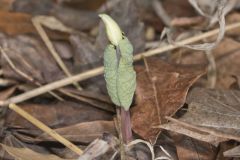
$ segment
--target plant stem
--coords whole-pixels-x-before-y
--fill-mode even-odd
[[[1,106],[5,106],[10,104],[11,103],[19,103],[29,99],[40,95],[49,91],[51,91],[58,88],[63,87],[70,84],[74,82],[81,81],[100,75],[104,72],[104,67],[102,66],[97,68],[96,68],[79,74],[71,77],[65,78],[61,80],[56,81],[43,86],[32,90],[21,94],[10,98],[6,100],[1,100],[0,103]],[[148,57],[159,54],[165,53],[166,51],[170,51],[177,48],[181,47],[177,45],[168,44],[170,45],[163,46],[137,54],[134,57],[134,61],[136,61],[141,60],[143,56]],[[199,35],[194,36],[178,42],[179,44],[184,45],[190,44],[215,35],[219,33],[219,29],[215,29],[210,31],[209,31]],[[240,22],[238,22],[226,26],[225,30],[228,31],[235,29],[240,27]]]
[[[132,141],[132,134],[131,125],[130,114],[129,109],[127,112],[122,106],[121,109],[121,128],[123,140],[124,143],[127,144],[131,141]]]
[[[117,110],[117,114],[118,128],[119,135],[120,145],[120,156],[121,160],[125,160],[126,159],[125,148],[123,140],[122,124],[121,121],[122,117],[121,116],[121,110],[118,106],[116,109]]]

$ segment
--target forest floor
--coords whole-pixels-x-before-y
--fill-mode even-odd
[[[140,160],[155,160],[159,159],[176,160],[234,160],[240,158],[240,13],[240,2],[233,0],[229,1],[225,0],[207,1],[197,0],[67,0],[0,0],[0,124],[1,128],[0,137],[0,160],[12,160],[16,159],[25,160],[115,160],[119,159]],[[133,45],[134,67],[136,74],[137,84],[133,102],[130,109],[131,125],[133,133],[133,140],[127,144],[122,144],[116,107],[111,100],[108,94],[104,77],[103,62],[104,50],[109,43],[104,25],[99,17],[99,13],[105,13],[111,16],[118,24]],[[126,157],[121,157],[123,151]]]

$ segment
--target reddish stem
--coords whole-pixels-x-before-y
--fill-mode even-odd
[[[128,144],[132,139],[131,121],[130,118],[130,112],[123,109],[125,108],[121,107],[121,127],[123,140],[125,144]]]

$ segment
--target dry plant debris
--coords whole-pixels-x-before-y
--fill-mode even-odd
[[[0,139],[0,159],[5,160],[36,160],[40,159],[61,160],[117,160],[121,159],[140,160],[156,160],[160,159],[177,160],[199,159],[212,160],[239,159],[240,134],[240,90],[240,56],[239,51],[240,29],[240,2],[236,0],[143,0],[43,0],[0,0]],[[98,14],[108,14],[115,20],[134,47],[133,57],[137,81],[137,89],[130,108],[131,124],[133,134],[132,141],[127,144],[123,145],[119,136],[119,127],[115,108],[108,95],[103,75],[103,50],[109,42]],[[16,112],[7,106],[12,103],[16,103],[20,109],[26,112],[28,119],[41,121],[43,126],[47,127],[48,131],[42,131]],[[62,144],[60,140],[48,135],[50,131],[57,134],[70,144],[83,151],[81,156]],[[161,37],[164,27],[170,27],[170,43]],[[125,157],[121,156],[123,151],[123,147]],[[77,89],[80,85],[82,90]]]
[[[141,67],[137,68],[138,72],[137,79],[136,102],[136,106],[132,110],[132,120],[133,130],[142,137],[146,140],[150,141],[154,145],[161,130],[155,127],[167,122],[164,116],[171,116],[175,114],[180,107],[184,104],[188,90],[195,81],[205,73],[204,69],[197,69],[192,66],[171,65],[159,60],[157,60],[153,59],[146,60],[145,68]]]
[[[201,132],[205,132],[205,136],[209,134],[217,137],[224,138],[220,141],[225,141],[228,139],[234,139],[238,141],[240,140],[239,133],[239,113],[240,107],[239,109],[240,100],[239,102],[240,93],[239,91],[231,90],[224,91],[220,90],[215,90],[199,88],[195,88],[189,93],[187,102],[189,106],[188,112],[184,116],[179,119],[180,123],[176,122],[176,123],[181,124],[181,122],[187,123],[190,130],[192,125],[196,132],[197,131]]]

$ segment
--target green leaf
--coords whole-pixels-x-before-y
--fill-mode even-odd
[[[112,101],[118,106],[122,106],[126,110],[128,110],[132,102],[133,97],[136,86],[136,74],[133,67],[133,48],[131,44],[125,36],[124,39],[120,40],[118,45],[120,52],[120,57],[119,61],[118,61],[115,47],[112,45],[108,45],[104,53],[104,74],[107,86],[107,89]]]

